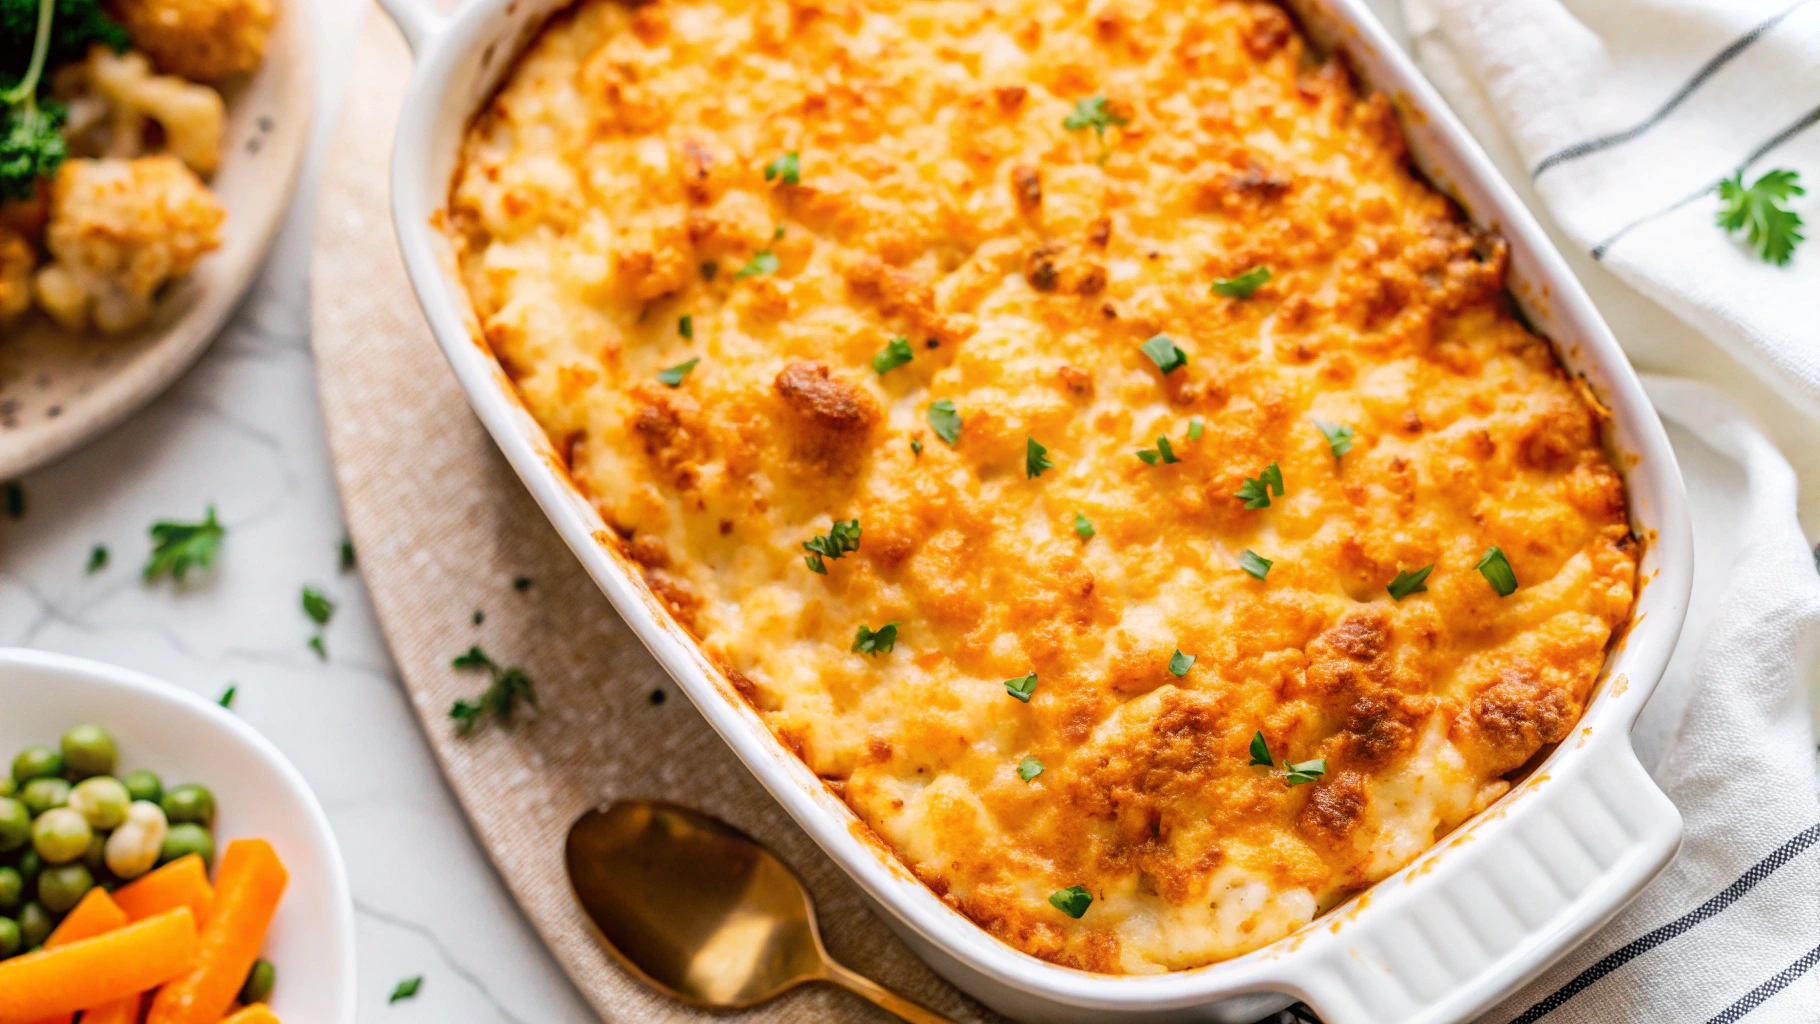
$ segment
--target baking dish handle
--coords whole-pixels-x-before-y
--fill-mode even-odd
[[[403,34],[413,53],[421,54],[424,48],[441,30],[448,19],[437,7],[434,0],[378,0],[379,4]]]
[[[1472,1019],[1528,980],[1615,914],[1670,861],[1681,839],[1678,811],[1642,769],[1624,733],[1600,737],[1599,749],[1572,760],[1556,775],[1537,773],[1503,803],[1349,906],[1311,925],[1281,984],[1313,1008],[1325,1024],[1444,1024]]]

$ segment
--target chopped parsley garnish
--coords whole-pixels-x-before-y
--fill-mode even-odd
[[[160,521],[151,525],[152,552],[143,571],[143,578],[149,581],[167,574],[177,582],[183,582],[190,568],[208,569],[218,551],[226,530],[217,520],[214,506],[208,506],[203,521],[196,523]]]
[[[927,421],[938,437],[951,447],[957,443],[962,424],[961,418],[953,401],[949,399],[937,399],[930,404],[927,415]]]
[[[1326,759],[1316,759],[1298,763],[1284,763],[1284,768],[1287,773],[1285,780],[1291,786],[1314,782],[1324,775],[1326,770]]]
[[[779,266],[779,259],[773,251],[765,250],[753,255],[735,274],[735,279],[742,279],[753,276],[775,272]]]
[[[1427,592],[1425,581],[1436,566],[1432,564],[1414,571],[1400,570],[1391,583],[1387,585],[1387,590],[1395,600],[1400,601],[1414,593]]]
[[[1129,125],[1129,118],[1122,116],[1108,107],[1106,98],[1101,94],[1076,100],[1072,111],[1063,121],[1064,128],[1070,131],[1079,131],[1091,127],[1102,141],[1107,127]]]
[[[717,275],[718,271],[718,262],[709,260],[702,262],[699,267],[700,274],[704,282],[712,282]]]
[[[13,519],[22,519],[26,510],[26,499],[25,492],[22,486],[16,482],[9,481],[0,486],[4,493],[4,502],[6,515]]]
[[[326,625],[331,619],[336,605],[320,591],[315,588],[306,586],[301,591],[301,605],[307,616],[318,625]]]
[[[1272,271],[1266,266],[1258,266],[1231,278],[1216,279],[1212,285],[1212,291],[1226,297],[1243,300],[1248,298],[1272,278]]]
[[[1796,247],[1803,240],[1801,216],[1787,207],[1788,199],[1806,194],[1800,183],[1798,171],[1784,169],[1767,171],[1748,187],[1743,184],[1742,170],[1719,183],[1720,208],[1717,215],[1717,224],[1729,232],[1745,231],[1749,242],[1758,249],[1762,259],[1780,266],[1789,262]]]
[[[396,985],[388,1000],[388,1004],[394,1004],[402,1000],[413,998],[417,995],[424,981],[424,977],[420,975],[399,981]]]
[[[700,363],[700,356],[663,370],[656,375],[657,381],[673,388],[680,387],[686,377]]]
[[[1188,361],[1187,355],[1166,335],[1158,334],[1141,345],[1140,349],[1159,369],[1165,375],[1185,366]]]
[[[1356,438],[1356,431],[1350,426],[1343,424],[1330,424],[1315,418],[1313,422],[1326,439],[1334,458],[1339,459],[1349,452]]]
[[[1284,483],[1279,464],[1274,461],[1255,478],[1245,478],[1240,489],[1234,496],[1243,500],[1245,509],[1258,509],[1270,507],[1272,496],[1282,497],[1284,493]]]
[[[1185,654],[1177,649],[1172,656],[1168,665],[1169,672],[1178,677],[1182,677],[1192,668],[1196,660],[1195,656]]]
[[[692,315],[684,315],[679,318],[678,325],[678,332],[681,337],[687,340],[693,340],[694,336],[694,332]]]
[[[1042,761],[1033,756],[1027,756],[1020,761],[1017,770],[1017,774],[1022,781],[1029,782],[1043,773],[1044,767]]]
[[[1091,540],[1096,534],[1096,529],[1083,513],[1077,511],[1074,517],[1073,528],[1075,533],[1083,540]]]
[[[919,439],[913,437],[910,441],[910,447],[914,455],[920,456],[925,448]]]
[[[1054,462],[1047,457],[1048,449],[1031,437],[1027,436],[1026,457],[1026,467],[1027,479],[1039,477],[1044,471],[1054,467]]]
[[[319,659],[326,661],[328,656],[324,637],[320,633],[311,637],[306,643],[309,648],[316,653]]]
[[[222,707],[231,709],[237,694],[237,685],[229,685],[218,699],[218,705]]]
[[[340,571],[344,573],[354,568],[356,564],[356,555],[351,539],[344,536],[339,546],[338,554]]]
[[[1250,752],[1251,756],[1250,765],[1274,768],[1275,764],[1262,731],[1257,730],[1250,743]]]
[[[98,544],[93,547],[86,565],[86,573],[93,574],[103,569],[108,565],[110,554],[107,546]]]
[[[1273,560],[1265,558],[1248,549],[1241,553],[1238,559],[1239,566],[1244,571],[1259,580],[1264,580],[1273,564]]]
[[[817,536],[801,545],[808,553],[803,560],[811,571],[824,575],[828,572],[823,559],[839,559],[845,554],[859,550],[861,535],[860,521],[856,518],[846,521],[835,521],[826,535]]]
[[[492,683],[478,698],[457,700],[451,708],[450,715],[457,723],[458,732],[465,735],[474,729],[489,711],[497,720],[505,721],[521,700],[534,708],[538,705],[531,681],[518,666],[501,667],[477,646],[473,647],[452,660],[452,667],[459,669],[483,668],[492,676]]]
[[[859,627],[850,652],[876,656],[882,653],[890,653],[894,648],[898,631],[896,623],[887,623],[875,631],[863,625]]]
[[[1475,567],[1484,577],[1501,597],[1507,597],[1517,589],[1518,585],[1514,572],[1506,557],[1499,547],[1491,546]]]
[[[513,589],[521,593],[529,590],[532,585],[532,581],[529,577],[519,576],[513,580]]]
[[[1158,436],[1156,447],[1152,449],[1141,449],[1136,454],[1141,460],[1150,465],[1167,464],[1177,463],[1181,460],[1176,456],[1171,445],[1166,436]]]
[[[795,185],[800,183],[800,167],[799,152],[789,151],[777,157],[764,167],[764,177],[765,181],[780,180],[783,184]]]
[[[1084,886],[1076,885],[1052,893],[1048,899],[1049,903],[1065,914],[1074,919],[1079,919],[1086,913],[1094,898]]]
[[[1021,702],[1028,703],[1037,685],[1038,679],[1037,673],[1033,672],[1026,676],[1005,680],[1003,684],[1009,694]]]
[[[1202,417],[1195,416],[1190,419],[1187,435],[1190,440],[1198,440],[1204,435],[1205,423]]]
[[[484,623],[485,619],[485,610],[477,609],[473,612],[471,620],[474,625],[480,625]]]
[[[913,350],[906,337],[899,336],[890,339],[885,348],[872,358],[871,365],[878,374],[882,375],[913,360]]]

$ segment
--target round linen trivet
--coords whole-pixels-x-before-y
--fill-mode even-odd
[[[839,961],[962,1023],[1002,1021],[930,972],[868,909],[859,891],[750,776],[616,614],[553,531],[473,415],[420,314],[393,237],[387,184],[391,140],[411,61],[401,37],[375,10],[364,25],[337,132],[322,167],[312,267],[312,332],[323,408],[345,515],[367,587],[407,692],[444,772],[486,850],[533,927],[602,1019],[611,1022],[882,1022],[896,1019],[843,992],[812,985],[739,1015],[696,1010],[659,995],[619,967],[601,947],[572,896],[562,863],[565,831],[584,809],[624,796],[669,799],[717,814],[767,843],[795,868],[815,896],[826,945]],[[458,736],[449,706],[483,687],[484,677],[452,669],[450,659],[477,643],[500,662],[521,665],[534,681],[540,710]]]

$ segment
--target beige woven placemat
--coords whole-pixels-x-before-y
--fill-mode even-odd
[[[323,166],[312,270],[313,338],[325,416],[345,512],[362,571],[397,666],[441,765],[476,832],[528,918],[586,998],[606,1021],[885,1021],[894,1019],[849,995],[821,987],[805,988],[742,1015],[695,1011],[655,994],[615,965],[597,944],[571,897],[562,866],[563,839],[570,822],[588,807],[621,796],[659,797],[707,809],[764,840],[800,872],[816,897],[827,945],[838,960],[960,1021],[999,1021],[933,974],[864,906],[857,889],[751,778],[621,621],[557,537],[471,413],[419,312],[393,239],[386,186],[390,142],[411,59],[401,39],[375,10],[364,26],[339,128]],[[534,680],[543,711],[511,725],[457,738],[447,712],[454,699],[475,693],[482,680],[450,669],[450,658],[476,642],[501,661],[520,663]]]

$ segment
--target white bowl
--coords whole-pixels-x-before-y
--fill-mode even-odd
[[[261,956],[275,964],[278,979],[270,1005],[285,1024],[355,1024],[354,922],[348,881],[339,850],[322,809],[296,768],[268,741],[232,713],[175,686],[129,670],[82,659],[22,649],[0,648],[0,753],[7,765],[16,751],[32,744],[55,744],[66,728],[89,721],[107,728],[118,744],[120,772],[146,767],[158,773],[167,785],[194,782],[207,786],[217,798],[218,816],[215,828],[218,850],[233,838],[258,837],[271,842],[289,871],[289,883]]]

